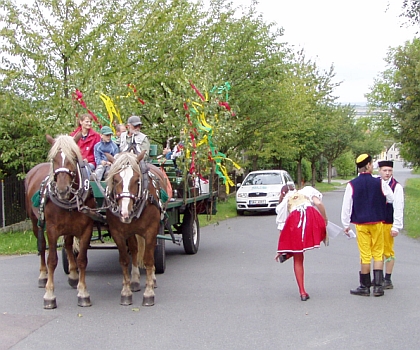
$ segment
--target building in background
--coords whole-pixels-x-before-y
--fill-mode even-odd
[[[379,159],[388,160],[399,161],[403,161],[403,160],[400,156],[399,148],[397,143],[393,143],[390,148],[386,150],[386,149],[382,152],[381,153]]]

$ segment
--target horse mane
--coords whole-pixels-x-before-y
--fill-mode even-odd
[[[72,137],[68,135],[60,135],[55,138],[55,141],[50,150],[48,154],[48,159],[52,160],[60,151],[64,153],[66,157],[69,161],[72,166],[76,167],[77,161],[82,159],[81,153],[79,148]],[[52,172],[52,167],[51,170]]]
[[[120,172],[123,168],[127,166],[131,166],[134,172],[138,173],[140,175],[141,173],[139,165],[137,161],[137,157],[134,153],[128,152],[122,152],[117,155],[114,162],[111,166],[108,175],[106,179],[106,183],[110,192],[113,188],[113,177]]]

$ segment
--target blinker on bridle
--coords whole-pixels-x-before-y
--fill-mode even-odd
[[[140,186],[139,186],[139,190],[137,196],[129,192],[122,192],[118,194],[115,194],[115,187],[114,185],[113,191],[114,195],[114,199],[116,202],[121,199],[123,198],[127,198],[132,199],[135,204],[140,198],[140,193],[141,189]],[[132,166],[128,165],[130,164],[125,164],[118,173],[120,173],[125,169]],[[139,185],[141,184],[140,178],[139,181],[136,183]]]

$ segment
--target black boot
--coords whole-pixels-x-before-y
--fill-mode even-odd
[[[383,271],[381,270],[373,270],[374,276],[374,282],[373,295],[376,296],[382,296],[384,295],[383,284]]]
[[[351,290],[350,289],[350,293],[354,295],[365,296],[370,296],[370,285],[371,287],[370,273],[365,274],[361,274],[359,271],[360,279],[360,285],[358,288]]]
[[[374,286],[375,285],[374,276],[371,281],[371,285]],[[383,283],[385,283],[385,278],[383,278]],[[385,287],[384,289],[386,289]]]

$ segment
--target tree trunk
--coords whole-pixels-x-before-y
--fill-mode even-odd
[[[328,160],[328,184],[331,184],[332,176],[332,162]]]
[[[297,185],[298,189],[301,189],[302,187],[301,183],[302,181],[302,165],[301,163],[302,159],[300,159],[298,160],[297,169]]]
[[[258,156],[256,155],[255,154],[252,158],[252,170],[255,171],[257,170],[258,165],[257,160],[258,162]]]
[[[315,184],[316,180],[316,162],[314,161],[312,161],[311,164],[312,178],[311,183],[312,187],[315,187],[316,183]]]

